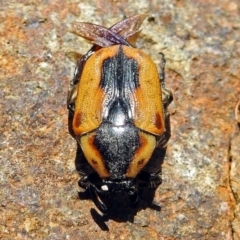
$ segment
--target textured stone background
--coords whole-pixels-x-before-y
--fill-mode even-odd
[[[37,1],[33,0],[7,1],[1,0],[0,5],[0,127],[0,165],[0,239],[112,239],[240,239],[240,138],[239,129],[234,116],[234,109],[240,96],[240,0],[171,0],[140,0],[130,4],[126,1],[94,0],[51,0]],[[79,200],[77,182],[79,178],[74,163],[76,145],[74,140],[68,135],[66,101],[69,82],[73,76],[74,64],[66,56],[68,52],[86,53],[90,46],[85,41],[68,32],[68,24],[75,21],[84,21],[110,26],[123,18],[138,13],[146,13],[150,15],[144,23],[138,46],[151,55],[155,62],[159,63],[159,52],[163,52],[167,58],[166,85],[174,91],[174,103],[170,106],[172,135],[162,169],[163,182],[156,192],[155,203],[162,207],[159,211],[148,208],[137,211],[135,216],[127,215],[125,219],[103,219],[94,213],[94,204],[89,200]]]

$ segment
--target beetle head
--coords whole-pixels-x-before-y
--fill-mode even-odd
[[[132,204],[136,203],[138,198],[138,185],[136,181],[136,179],[130,179],[120,180],[108,178],[109,179],[102,179],[94,173],[91,175],[87,176],[80,180],[79,185],[84,188],[88,189],[90,192],[91,197],[93,201],[99,210],[104,213],[107,213],[109,209],[107,204],[109,199],[111,200],[112,197],[116,195],[116,193],[120,193],[121,195],[125,194],[128,195],[129,201]],[[114,195],[111,194],[114,193]]]

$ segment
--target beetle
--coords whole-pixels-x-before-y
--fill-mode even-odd
[[[108,210],[101,196],[119,192],[127,193],[131,202],[136,202],[138,198],[138,190],[140,186],[155,188],[162,182],[159,173],[160,166],[151,167],[154,163],[151,157],[156,148],[164,148],[170,137],[169,115],[167,109],[173,98],[170,90],[166,89],[164,79],[164,73],[165,61],[164,56],[161,52],[161,71],[158,75],[157,67],[148,55],[141,50],[133,46],[140,32],[140,27],[147,15],[139,14],[120,21],[108,29],[95,24],[79,22],[72,25],[72,32],[90,41],[93,45],[90,50],[77,61],[74,77],[70,85],[67,103],[69,114],[69,132],[76,140],[79,145],[79,150],[83,153],[81,157],[79,171],[82,177],[79,182],[79,186],[89,191],[96,206],[104,213]]]

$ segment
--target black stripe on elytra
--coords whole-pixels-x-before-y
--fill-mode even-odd
[[[126,97],[134,91],[139,86],[138,69],[139,69],[138,62],[134,59],[126,56],[123,51],[122,45],[120,45],[118,52],[114,57],[108,58],[103,62],[101,79],[100,83],[100,87],[104,90],[107,95],[111,95],[113,97]]]
[[[139,69],[138,62],[134,59],[126,56],[123,51],[123,47],[120,45],[117,54],[113,57],[107,59],[103,62],[100,86],[104,91],[106,96],[105,101],[105,115],[103,120],[96,132],[94,143],[96,147],[99,151],[110,174],[110,179],[123,179],[128,168],[136,151],[140,147],[138,130],[132,121],[131,116],[130,98],[132,94],[139,85],[138,70]]]

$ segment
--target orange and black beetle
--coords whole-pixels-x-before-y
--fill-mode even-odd
[[[142,14],[134,16],[119,22],[108,29],[101,26],[88,23],[76,23],[72,25],[74,33],[91,41],[94,45],[87,53],[78,60],[74,78],[70,88],[68,99],[69,119],[69,130],[79,144],[83,154],[79,170],[83,176],[79,183],[82,188],[90,190],[94,202],[101,211],[107,211],[106,206],[101,199],[101,195],[117,192],[127,192],[132,202],[137,201],[139,182],[149,187],[157,187],[161,181],[159,174],[159,166],[157,168],[145,167],[151,165],[150,159],[156,147],[164,147],[170,136],[170,129],[168,121],[167,107],[172,100],[172,93],[164,87],[164,69],[165,61],[162,53],[161,56],[162,60],[161,75],[158,74],[156,66],[148,55],[141,50],[133,47],[131,43],[140,31],[140,26],[146,16]]]

